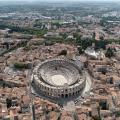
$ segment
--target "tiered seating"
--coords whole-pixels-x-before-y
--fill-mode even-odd
[[[55,75],[61,75],[65,77],[68,81],[67,83],[70,85],[70,84],[75,82],[78,78],[79,72],[75,67],[73,64],[74,63],[70,63],[66,61],[60,60],[53,60],[55,61],[50,61],[46,63],[45,63],[41,66],[39,70],[40,70],[39,73],[43,79],[44,80],[49,83],[52,84],[53,84],[52,81],[52,76]]]
[[[76,94],[84,88],[85,84],[85,79],[84,79],[82,74],[80,74],[80,67],[78,67],[74,61],[70,61],[61,59],[61,60],[56,59],[53,60],[45,61],[44,63],[40,63],[36,68],[34,71],[34,78],[36,85],[40,91],[51,96],[51,95],[55,97],[61,97],[61,96],[65,97],[67,95],[72,94],[70,95]],[[65,90],[64,88],[65,86]],[[81,81],[78,81],[79,80]]]

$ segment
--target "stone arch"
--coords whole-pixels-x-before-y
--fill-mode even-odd
[[[64,94],[61,94],[61,97],[64,98]]]
[[[65,94],[65,98],[68,98],[68,94]]]

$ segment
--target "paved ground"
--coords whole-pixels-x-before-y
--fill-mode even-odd
[[[75,105],[74,101],[71,101],[67,102],[64,106],[64,110],[67,111],[75,111]]]
[[[76,106],[78,105],[79,106],[86,100],[83,98],[90,95],[90,92],[92,84],[92,80],[89,74],[87,73],[89,72],[85,72],[86,76],[86,84],[84,89],[81,95],[77,97],[74,101]]]
[[[92,84],[92,81],[90,76],[87,71],[86,73],[85,71],[86,77],[86,85],[82,93],[82,96],[89,94]]]

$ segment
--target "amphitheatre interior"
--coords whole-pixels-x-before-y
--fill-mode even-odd
[[[83,69],[82,68],[82,64],[80,61],[78,66],[78,60],[77,62],[74,60],[70,60],[66,58],[65,59],[57,58],[55,59],[49,59],[45,61],[40,63],[34,68],[33,72],[32,83],[33,83],[32,85],[35,90],[35,92],[41,96],[42,95],[54,99],[52,98],[59,99],[66,99],[77,97],[75,96],[80,96],[85,88],[87,79]]]
[[[56,85],[61,86],[65,84],[67,84],[67,80],[63,75],[57,74],[59,75],[53,75],[51,81],[52,83]]]

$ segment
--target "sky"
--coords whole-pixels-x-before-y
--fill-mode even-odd
[[[1,1],[26,1],[30,2],[35,1],[45,1],[43,2],[48,1],[99,1],[103,2],[104,1],[109,1],[107,2],[112,1],[116,2],[115,1],[117,2],[118,1],[120,1],[120,0],[0,0]]]
[[[119,2],[120,4],[120,0],[0,0],[0,2],[11,2],[9,1],[15,2],[19,2],[17,1],[22,2],[37,2],[35,1],[40,2],[64,2],[62,1],[70,2],[76,2],[83,1],[81,2],[90,1],[95,1],[99,2],[97,1],[102,2],[111,2],[111,1],[115,2]]]

